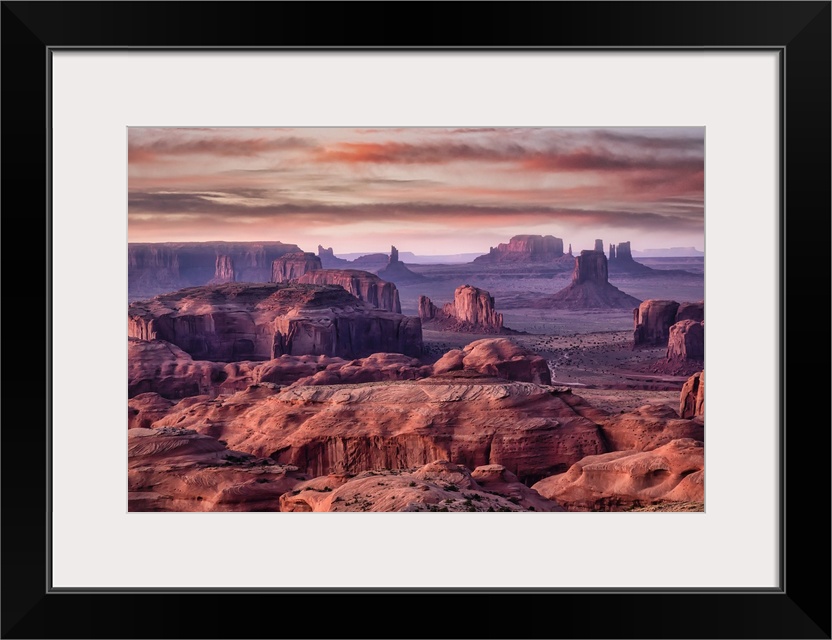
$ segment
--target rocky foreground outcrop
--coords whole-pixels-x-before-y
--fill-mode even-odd
[[[541,297],[532,304],[537,308],[555,308],[576,310],[583,309],[618,308],[630,308],[641,303],[638,299],[623,292],[608,282],[607,258],[602,251],[584,251],[574,259],[575,263],[571,284],[553,295]]]
[[[213,361],[267,360],[283,355],[324,355],[351,358],[361,357],[382,351],[417,356],[422,352],[421,324],[419,319],[377,309],[359,300],[339,286],[322,286],[292,283],[258,284],[231,283],[223,285],[192,288],[158,296],[151,300],[132,303],[128,309],[128,336],[146,340],[164,340],[174,344],[195,358]]]
[[[508,243],[501,243],[496,247],[491,247],[488,254],[475,258],[474,263],[547,263],[560,258],[564,256],[563,245],[563,240],[550,235],[519,235],[511,238]]]
[[[683,320],[672,325],[669,330],[668,344],[666,358],[670,362],[683,363],[690,360],[702,361],[704,357],[704,322],[699,322],[692,320]]]
[[[182,428],[162,428],[148,429],[139,428],[128,430],[128,511],[165,511],[184,512],[207,511],[280,511],[280,497],[308,478],[294,467],[276,464],[273,460],[256,458],[243,452],[230,450],[218,440]]]
[[[619,510],[666,502],[704,502],[704,449],[701,441],[681,437],[650,451],[618,451],[586,457],[570,468],[566,473],[544,479],[531,486],[543,496],[556,501],[570,511],[600,511]]]
[[[551,374],[546,359],[504,338],[476,340],[462,349],[449,350],[433,366],[433,375],[440,375],[452,372],[466,372],[546,385],[551,385]]]
[[[281,511],[302,512],[471,512],[564,511],[556,502],[544,498],[535,491],[520,483],[516,476],[501,465],[490,465],[478,467],[472,472],[465,467],[442,460],[429,463],[418,469],[367,471],[357,474],[335,474],[319,477],[301,484],[280,497]]]
[[[424,327],[448,331],[486,333],[506,333],[511,332],[503,327],[503,316],[494,309],[495,301],[488,291],[468,285],[463,285],[455,289],[453,302],[444,304],[441,308],[436,306],[427,296],[420,296],[418,300],[418,313]]]
[[[266,282],[270,280],[272,262],[284,254],[302,251],[296,245],[277,242],[187,242],[183,243],[128,243],[128,294],[132,300],[139,296],[147,297],[188,287],[224,282]]]
[[[401,307],[398,289],[394,283],[385,281],[378,276],[369,272],[355,269],[322,269],[308,272],[297,280],[299,284],[331,285],[340,286],[357,298],[377,308],[401,314]]]
[[[692,418],[700,416],[704,417],[704,371],[700,371],[691,376],[685,383],[681,391],[679,414],[684,418]]]
[[[253,387],[229,396],[195,402],[180,411],[177,406],[154,426],[177,426],[222,440],[231,448],[293,466],[312,476],[369,470],[413,468],[444,459],[471,469],[488,464],[501,464],[526,483],[561,472],[582,458],[608,451],[599,426],[591,419],[600,414],[582,399],[564,390],[532,384],[479,377],[443,380],[437,378],[355,385],[292,386],[277,391]]]
[[[304,252],[297,253],[289,253],[273,261],[272,268],[271,282],[278,282],[276,283],[289,282],[299,278],[309,272],[322,269],[322,264],[320,258],[312,253]]]

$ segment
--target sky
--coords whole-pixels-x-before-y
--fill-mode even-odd
[[[643,128],[416,128],[356,129],[332,128],[128,128],[129,191],[128,195],[129,242],[242,241],[282,241],[316,253],[319,244],[338,253],[388,252],[390,245],[421,255],[488,252],[489,248],[520,234],[555,235],[576,251],[592,248],[597,237],[607,245],[629,240],[633,250],[691,246],[704,251],[704,127]]]

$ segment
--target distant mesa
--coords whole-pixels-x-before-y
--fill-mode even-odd
[[[128,294],[131,299],[143,296],[147,297],[187,287],[226,282],[270,282],[273,261],[285,254],[302,251],[297,245],[278,242],[185,242],[181,243],[128,243]]]
[[[420,296],[418,300],[418,312],[424,328],[437,329],[448,331],[482,333],[515,333],[503,326],[503,315],[494,310],[495,301],[488,291],[469,285],[463,285],[455,289],[453,301],[438,307],[426,296]]]
[[[608,258],[610,274],[645,275],[657,275],[656,270],[634,260],[632,254],[631,246],[629,241],[616,244],[609,244],[609,251]]]
[[[361,256],[349,263],[350,266],[364,270],[375,272],[386,267],[389,262],[389,255],[382,253],[375,253]]]
[[[605,308],[630,308],[641,303],[638,299],[623,292],[609,283],[607,259],[603,252],[583,250],[580,255],[574,258],[575,264],[571,284],[553,295],[540,298],[532,305],[537,308],[588,309]]]
[[[291,281],[301,277],[308,272],[322,269],[322,263],[319,257],[312,253],[306,252],[292,253],[286,254],[272,262],[272,271],[271,282],[281,283]]]
[[[360,300],[369,303],[373,307],[401,314],[401,306],[398,291],[395,284],[382,279],[378,276],[369,272],[355,269],[325,269],[321,270],[310,270],[297,280],[299,284],[336,285],[340,286]]]
[[[378,276],[388,281],[394,282],[398,284],[404,284],[426,280],[423,275],[415,273],[406,267],[404,263],[399,260],[398,250],[395,246],[391,246],[391,252],[386,267],[378,271]]]
[[[546,263],[564,257],[563,239],[548,235],[519,235],[511,238],[508,243],[502,243],[496,247],[491,247],[489,253],[473,259],[475,263]]]
[[[671,300],[648,299],[642,302],[638,307],[633,310],[634,323],[633,346],[667,346],[671,326],[683,320],[691,320],[697,322],[704,322],[704,301],[679,303]]]
[[[418,356],[422,351],[422,331],[419,319],[376,308],[359,300],[341,287],[291,283],[253,284],[230,283],[228,284],[190,288],[158,296],[151,300],[131,303],[128,308],[128,336],[146,340],[165,340],[177,346],[194,358],[215,361],[267,360],[283,355],[321,355],[356,358],[379,352],[387,352]]]
[[[341,258],[335,256],[332,248],[325,248],[318,244],[318,256],[320,259],[322,264],[322,268],[327,269],[333,269],[342,268],[349,264],[348,260]]]

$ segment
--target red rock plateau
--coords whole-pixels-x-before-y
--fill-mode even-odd
[[[691,418],[699,416],[704,417],[704,371],[700,371],[689,378],[685,383],[681,393],[679,414],[684,418]]]
[[[634,347],[645,345],[657,345],[664,346],[668,344],[671,326],[684,320],[691,320],[697,322],[704,322],[704,302],[685,302],[681,303],[671,300],[648,299],[644,301],[633,310],[634,327],[633,340]]]
[[[463,466],[443,461],[435,461],[417,469],[376,471],[368,471],[357,474],[335,474],[319,477],[300,484],[279,498],[281,511],[320,512],[502,512],[533,511],[548,512],[564,510],[555,502],[544,498],[535,491],[520,483],[516,476],[501,465],[489,465],[476,468],[473,473]]]
[[[341,287],[295,284],[231,284],[191,288],[157,296],[151,300],[131,303],[128,310],[128,336],[146,340],[165,340],[178,346],[194,358],[215,361],[266,360],[283,355],[322,355],[355,358],[383,351],[418,356],[422,350],[421,324],[418,319],[374,308],[351,295]]]
[[[563,240],[550,235],[543,236],[539,235],[519,235],[511,238],[508,243],[502,243],[496,247],[491,247],[488,254],[475,258],[474,263],[547,263],[564,257]]]
[[[545,385],[551,385],[551,374],[546,360],[530,351],[504,338],[476,340],[462,349],[455,349],[448,352],[433,365],[433,374],[437,376],[452,372],[466,372]]]
[[[184,243],[128,243],[128,294],[132,300],[142,296],[147,297],[187,287],[204,285],[213,282],[231,282],[230,276],[241,282],[269,282],[271,275],[271,265],[274,260],[287,253],[300,252],[300,248],[293,244],[253,242],[234,243],[230,242],[188,242]]]
[[[311,253],[301,252],[286,254],[272,262],[272,267],[271,282],[275,282],[279,283],[292,281],[297,279],[309,272],[322,269],[322,264],[320,258]]]
[[[667,502],[704,502],[704,451],[702,442],[688,438],[679,438],[650,451],[618,451],[586,457],[573,466],[565,473],[542,480],[531,487],[543,496],[556,501],[570,511],[620,510]]]
[[[181,411],[176,405],[166,417],[153,423],[154,427],[177,426],[222,440],[236,450],[298,467],[301,471],[314,476],[371,470],[412,468],[443,459],[471,468],[500,463],[526,483],[563,471],[584,457],[608,451],[600,427],[591,419],[603,414],[567,391],[541,385],[481,377],[439,378],[354,385],[312,386],[292,386],[277,390],[254,386],[232,395],[186,403]]]
[[[509,329],[503,329],[503,315],[496,312],[494,308],[495,301],[488,291],[468,285],[463,285],[455,289],[453,302],[447,303],[440,308],[434,305],[428,296],[420,296],[418,300],[418,313],[424,327],[449,331],[484,333],[510,333]]]
[[[608,282],[607,259],[603,252],[583,250],[574,260],[575,264],[571,284],[553,295],[538,298],[532,305],[537,308],[549,308],[575,310],[588,309],[610,309],[631,308],[641,302],[637,299],[623,292]]]
[[[401,307],[398,291],[395,284],[383,280],[375,274],[355,269],[342,270],[332,269],[324,269],[309,272],[297,280],[299,284],[335,285],[340,286],[357,298],[377,308],[401,314]]]
[[[403,284],[411,283],[425,280],[425,277],[412,271],[406,267],[404,263],[400,261],[398,251],[395,246],[391,246],[391,252],[386,266],[378,271],[378,276],[388,281]]]

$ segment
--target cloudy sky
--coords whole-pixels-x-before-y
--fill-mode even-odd
[[[606,244],[630,240],[634,250],[678,246],[704,247],[704,128],[601,129],[507,128],[488,129],[198,128],[129,128],[129,238],[131,242],[197,241],[284,241],[314,252],[319,244],[333,247],[336,253],[388,251],[391,244],[420,255],[483,252],[516,234],[553,234],[575,249],[592,248],[594,238],[602,238]]]

